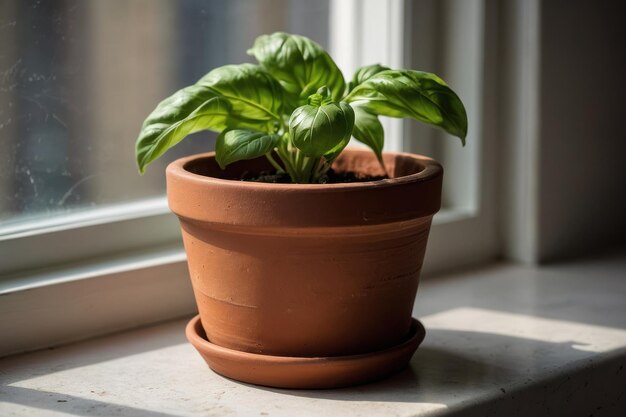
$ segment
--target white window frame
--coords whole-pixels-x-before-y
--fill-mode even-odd
[[[494,7],[486,8],[486,0],[332,0],[331,5],[331,42],[333,56],[348,79],[359,66],[378,63],[394,68],[415,67],[414,51],[418,48],[432,48],[432,44],[420,45],[421,39],[431,40],[436,38],[437,25],[444,25],[445,36],[441,46],[443,77],[459,94],[465,103],[470,121],[466,147],[461,147],[456,138],[442,138],[440,146],[444,161],[444,190],[452,196],[444,199],[444,207],[435,217],[431,231],[423,273],[429,274],[489,261],[499,257],[498,231],[496,221],[496,175],[489,175],[496,170],[496,157],[494,151],[494,110],[487,99],[495,94],[495,86],[482,81],[496,79],[494,48],[486,48],[486,43],[495,41],[486,28],[494,23]],[[386,134],[385,149],[389,151],[404,151],[428,154],[429,149],[415,148],[416,135],[432,135],[435,129],[417,127],[399,119],[382,118]],[[438,11],[438,20],[431,19],[436,7]],[[377,22],[367,26],[363,22]]]
[[[21,272],[79,263],[112,255],[123,254],[151,247],[170,245],[178,240],[179,229],[176,220],[171,216],[164,196],[140,201],[57,214],[51,217],[35,218],[12,225],[3,225],[0,229],[0,252],[2,256],[0,267],[0,289],[10,277],[20,276]]]
[[[0,341],[0,356],[43,347],[190,314],[195,310],[176,218],[168,212],[164,197],[152,200],[100,209],[31,224],[26,228],[16,228],[0,237],[0,301],[3,335],[12,335]],[[446,45],[450,50],[446,58],[451,69],[446,76],[450,84],[469,85],[471,92],[459,91],[468,108],[475,112],[468,137],[468,146],[462,150],[457,142],[446,148],[446,159],[465,171],[458,174],[455,168],[446,168],[448,175],[461,175],[470,179],[472,189],[436,216],[428,246],[426,273],[473,264],[495,258],[498,254],[497,233],[495,221],[495,175],[485,175],[495,169],[495,154],[491,151],[495,133],[493,128],[483,121],[492,121],[495,109],[489,108],[484,98],[493,93],[493,86],[482,82],[491,77],[493,57],[485,55],[486,0],[446,1],[445,16],[457,30],[451,30]],[[332,52],[348,78],[361,63],[379,62],[395,67],[403,67],[411,58],[409,54],[411,33],[406,24],[419,15],[408,0],[331,0],[331,32]],[[386,150],[407,150],[404,131],[409,131],[406,123],[396,120],[385,120]],[[376,18],[379,23],[363,31],[364,21]],[[463,71],[453,69],[459,59],[464,59]],[[472,77],[469,83],[463,77]]]

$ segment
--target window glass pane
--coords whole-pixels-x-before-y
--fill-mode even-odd
[[[182,155],[212,150],[215,134],[204,132],[193,135],[148,168],[146,175],[139,177],[134,162],[134,143],[143,120],[159,101],[180,88],[193,83],[212,68],[225,64],[252,61],[245,53],[258,35],[279,30],[303,34],[328,47],[328,1],[288,0],[148,0],[76,1],[4,0],[0,2],[0,235],[3,226],[90,207],[134,201],[161,195],[165,190],[164,168],[168,162]]]

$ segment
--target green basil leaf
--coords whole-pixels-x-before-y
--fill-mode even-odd
[[[228,65],[214,69],[198,81],[197,85],[204,87],[223,98],[228,100],[232,107],[232,114],[241,121],[247,123],[248,127],[254,127],[260,130],[273,131],[276,123],[280,121],[282,110],[284,94],[284,90],[278,81],[258,65],[248,64]],[[243,127],[239,124],[233,127]]]
[[[348,92],[352,91],[356,86],[361,84],[374,75],[380,72],[391,69],[382,65],[378,64],[374,64],[372,65],[364,66],[358,69],[355,73],[352,80],[349,84]]]
[[[304,104],[309,96],[325,84],[332,92],[333,100],[338,102],[344,94],[345,82],[341,72],[328,53],[318,44],[303,36],[289,34],[281,32],[259,36],[247,54],[253,55],[264,68],[280,81],[290,97],[290,103],[293,108]]]
[[[348,95],[345,100],[357,106],[361,106],[370,113],[394,117],[411,117],[423,122],[443,128],[447,132],[460,138],[464,145],[467,132],[467,118],[465,109],[459,97],[440,78],[433,74],[424,72],[409,70],[388,70],[377,73],[353,89]]]
[[[332,153],[341,142],[350,139],[354,123],[354,113],[350,105],[344,102],[339,104],[332,102],[329,89],[325,86],[309,97],[309,104],[299,107],[293,112],[289,121],[289,132],[293,145],[299,149],[305,156],[316,158]]]
[[[145,172],[145,167],[183,139],[189,134],[203,130],[209,130],[220,131],[227,127],[231,107],[229,102],[203,87],[194,85],[180,90],[159,104],[155,110],[150,114],[144,123],[136,143],[136,159],[140,173]]]
[[[384,142],[384,129],[378,117],[364,109],[362,106],[354,105],[355,123],[352,135],[358,140],[371,148],[381,162],[382,160],[382,153]]]
[[[346,134],[338,144],[332,149],[323,155],[324,159],[331,162],[339,156],[344,149],[349,143],[353,133],[352,129],[346,130]],[[353,126],[354,128],[355,118],[355,114],[353,109],[348,103],[344,102],[339,103],[340,108],[344,111],[348,125]]]
[[[144,120],[143,127],[158,123],[167,123],[176,120],[182,120],[206,101],[217,96],[214,92],[204,87],[195,85],[191,85],[175,92],[174,94],[160,102],[148,117]]]
[[[262,156],[272,151],[279,144],[281,139],[280,135],[274,134],[269,134],[246,129],[236,129],[234,130],[226,130],[219,135],[216,144],[216,160],[223,170],[227,165],[237,161],[252,159]]]

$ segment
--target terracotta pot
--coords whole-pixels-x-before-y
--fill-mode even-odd
[[[167,186],[170,209],[179,217],[194,291],[203,327],[210,342],[221,347],[244,352],[292,357],[319,357],[356,355],[385,349],[404,342],[411,327],[413,306],[432,216],[440,208],[442,169],[438,163],[426,157],[401,153],[387,153],[384,158],[393,179],[371,182],[321,185],[272,184],[237,181],[244,171],[258,172],[271,167],[262,159],[233,164],[222,172],[211,153],[176,160],[167,167]],[[379,175],[381,169],[370,151],[346,150],[333,166],[337,170]]]

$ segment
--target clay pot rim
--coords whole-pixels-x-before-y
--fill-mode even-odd
[[[181,218],[228,227],[261,228],[303,228],[307,229],[346,226],[369,226],[379,224],[392,224],[421,217],[431,216],[439,210],[441,205],[441,185],[443,170],[440,164],[431,158],[405,153],[387,153],[383,155],[388,166],[395,175],[408,174],[397,178],[357,183],[317,184],[273,184],[217,178],[222,173],[214,159],[214,152],[189,156],[172,162],[166,169],[168,202],[171,210]],[[346,169],[353,169],[365,173],[378,168],[375,156],[371,151],[359,150],[349,150],[341,155],[338,163]],[[261,166],[270,166],[260,159],[243,162],[227,174],[237,176],[242,169],[257,169]]]
[[[379,180],[347,183],[319,184],[292,184],[255,182],[226,179],[198,174],[189,171],[186,167],[191,163],[200,159],[215,158],[215,152],[207,152],[184,157],[171,162],[166,169],[167,174],[200,184],[217,185],[235,190],[239,189],[244,190],[254,189],[261,190],[274,190],[287,191],[291,193],[307,193],[323,191],[356,191],[371,188],[392,187],[404,184],[421,182],[430,180],[442,174],[443,169],[439,163],[431,158],[421,155],[403,152],[384,152],[385,156],[404,157],[418,161],[424,168],[419,172],[399,177]],[[345,152],[371,154],[369,150],[350,149]]]

